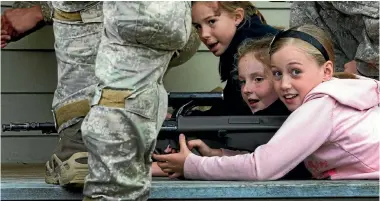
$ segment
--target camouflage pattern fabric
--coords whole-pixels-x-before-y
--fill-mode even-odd
[[[195,27],[193,26],[192,25],[192,30],[190,36],[190,37],[186,45],[180,50],[176,51],[172,58],[169,64],[168,69],[169,70],[174,67],[176,67],[183,64],[189,60],[189,59],[195,55],[199,48],[201,43],[198,33]]]
[[[95,5],[101,5],[102,3],[98,1],[52,1],[52,3],[53,7],[60,10],[60,11],[69,12],[79,12],[77,11],[84,12],[82,11],[87,10],[90,8]]]
[[[86,100],[91,101],[96,86],[99,82],[95,74],[95,61],[99,44],[101,39],[101,32],[103,29],[103,17],[102,2],[70,2],[66,1],[58,2],[44,2],[35,1],[31,2],[14,2],[13,8],[29,8],[33,6],[40,6],[44,17],[45,24],[53,24],[55,42],[54,46],[57,60],[58,81],[53,100],[52,107],[55,112],[71,103]],[[59,184],[63,186],[70,185],[83,185],[84,179],[88,172],[86,148],[82,140],[80,128],[84,117],[78,116],[65,121],[58,129],[60,139],[53,153],[51,158],[46,164],[45,182],[51,184]],[[77,20],[67,20],[53,17],[53,13],[58,10],[65,12],[79,12],[81,19]],[[64,114],[75,112],[71,109],[65,110]]]
[[[77,7],[84,8],[81,12],[82,21],[72,21],[72,22],[54,19],[53,27],[55,39],[55,49],[58,67],[58,82],[53,101],[53,109],[57,109],[69,103],[86,99],[90,101],[94,94],[95,87],[99,82],[99,81],[95,74],[95,61],[101,37],[101,32],[103,27],[102,2],[89,2],[85,5],[81,2],[63,2],[55,1],[51,3],[55,9],[71,12],[77,11]],[[63,124],[59,130],[59,131],[80,121],[83,118],[75,118]],[[70,6],[74,7],[70,11]]]
[[[98,1],[77,2],[69,1],[17,1],[13,4],[13,8],[29,8],[35,6],[40,6],[44,17],[44,21],[48,24],[53,24],[54,35],[55,39],[55,50],[57,59],[58,71],[58,81],[52,104],[53,109],[55,110],[69,103],[86,99],[90,101],[93,96],[95,87],[100,82],[95,75],[95,60],[97,53],[98,47],[101,37],[101,31],[103,27],[103,22],[102,3]],[[81,13],[82,21],[76,21],[70,22],[53,18],[53,10],[56,9],[67,12],[75,12],[79,11]],[[78,122],[84,118],[76,118],[67,122],[60,127],[59,131]]]
[[[335,69],[338,73],[344,71],[344,64],[356,59],[358,72],[366,76],[378,78],[379,74],[379,2],[375,1],[339,1],[335,2],[323,1],[301,1],[292,3],[291,10],[291,15],[290,26],[297,26],[305,24],[313,24],[320,27],[330,34],[333,41],[336,60],[335,63]]]
[[[163,85],[163,76],[175,51],[184,47],[189,38],[191,30],[191,7],[190,2],[167,1],[163,2],[117,2],[105,1],[103,4],[104,30],[98,52],[95,71],[100,83],[95,92],[92,104],[92,108],[84,120],[81,128],[84,141],[89,153],[89,174],[86,178],[84,189],[84,196],[101,200],[148,200],[151,182],[151,155],[155,147],[157,135],[165,118],[167,107],[167,93]]]

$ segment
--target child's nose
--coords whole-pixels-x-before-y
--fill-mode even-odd
[[[210,30],[206,27],[207,28],[202,28],[201,31],[201,38],[206,39],[206,40],[211,37],[211,35]]]
[[[291,82],[290,78],[289,78],[286,76],[284,76],[281,81],[281,88],[282,90],[286,90],[291,88]]]
[[[252,94],[253,92],[253,88],[252,90],[253,87],[248,84],[245,84],[243,88],[243,93],[246,94]]]

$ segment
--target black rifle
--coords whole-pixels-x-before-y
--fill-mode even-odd
[[[219,101],[223,101],[223,94],[219,92],[170,92],[168,95],[168,105],[171,107],[175,108],[175,109],[172,115],[172,119],[180,116],[185,115],[190,112],[193,107],[198,106],[204,106],[211,105]],[[18,123],[2,124],[2,132],[13,131],[19,132],[22,131],[40,131],[44,134],[58,133],[53,122],[46,122],[42,123],[34,122],[30,122],[26,123]],[[172,128],[166,128],[167,131],[172,130]]]
[[[196,93],[169,93],[169,106],[176,108],[170,119],[165,120],[159,133],[158,139],[164,139],[169,140],[171,148],[179,150],[178,135],[173,135],[175,134],[184,133],[188,139],[201,139],[212,148],[217,148],[226,147],[227,136],[228,134],[251,133],[264,133],[272,136],[280,127],[287,117],[285,116],[187,116],[195,106],[207,106],[212,105],[219,101],[223,101],[223,94],[216,92],[214,93],[204,92]],[[2,127],[3,132],[10,131],[31,131],[39,130],[46,134],[57,132],[53,123],[48,122],[46,123],[25,123],[17,124],[13,123],[9,124],[3,124]],[[163,153],[163,150],[156,149],[155,153]]]
[[[250,116],[180,116],[175,119],[166,120],[163,124],[157,139],[165,140],[163,139],[169,140],[171,148],[178,150],[179,148],[178,135],[173,135],[173,133],[179,134],[183,132],[186,136],[187,140],[196,139],[202,139],[210,148],[223,148],[244,150],[249,151],[253,151],[261,143],[255,142],[261,137],[260,135],[264,133],[266,140],[273,136],[287,118],[287,116],[255,116]],[[249,141],[246,146],[231,147],[227,146],[229,138],[233,135],[237,135],[239,134],[246,134],[253,135],[257,134],[257,136],[253,137],[254,141]],[[159,149],[158,153],[163,153],[163,151]]]

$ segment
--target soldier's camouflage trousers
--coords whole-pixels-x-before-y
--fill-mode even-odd
[[[96,74],[100,80],[100,84],[95,92],[91,110],[84,120],[82,126],[83,138],[89,153],[88,161],[89,167],[89,174],[86,178],[84,188],[84,195],[91,199],[102,200],[145,200],[149,197],[151,176],[151,155],[154,149],[158,132],[165,118],[167,107],[167,93],[163,85],[163,76],[174,51],[183,47],[189,38],[191,26],[190,2],[167,1],[163,2],[117,2],[103,1],[104,29],[96,62]]]
[[[90,103],[93,96],[95,87],[99,82],[95,75],[95,61],[101,36],[102,24],[102,5],[99,3],[76,15],[71,14],[64,17],[65,13],[56,9],[53,26],[55,39],[55,49],[58,67],[58,82],[52,106],[55,114],[55,120],[58,125],[58,131],[60,139],[50,161],[46,162],[46,172],[45,181],[50,184],[55,184],[66,185],[70,184],[83,186],[85,176],[88,174],[87,156],[88,154],[83,142],[80,128],[83,120],[90,108]]]

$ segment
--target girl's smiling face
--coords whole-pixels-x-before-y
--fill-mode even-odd
[[[330,79],[333,71],[332,68],[332,63],[328,60],[324,65],[320,66],[314,58],[294,45],[289,44],[280,49],[271,56],[271,70],[273,75],[274,87],[281,101],[284,102],[288,109],[292,112],[302,105],[305,97],[312,89],[321,83]]]
[[[238,66],[239,80],[241,84],[241,93],[244,100],[250,108],[253,114],[266,108],[278,99],[278,97],[274,89],[273,84],[271,77],[268,73],[265,73],[265,67],[263,63],[256,59],[254,53],[248,53],[241,57],[239,61]]]
[[[199,36],[201,40],[215,56],[220,56],[227,49],[231,42],[236,32],[237,27],[244,18],[244,10],[240,8],[236,9],[234,14],[229,13],[224,10],[219,8],[218,2],[195,2],[192,7],[192,19],[193,25],[198,31]]]

